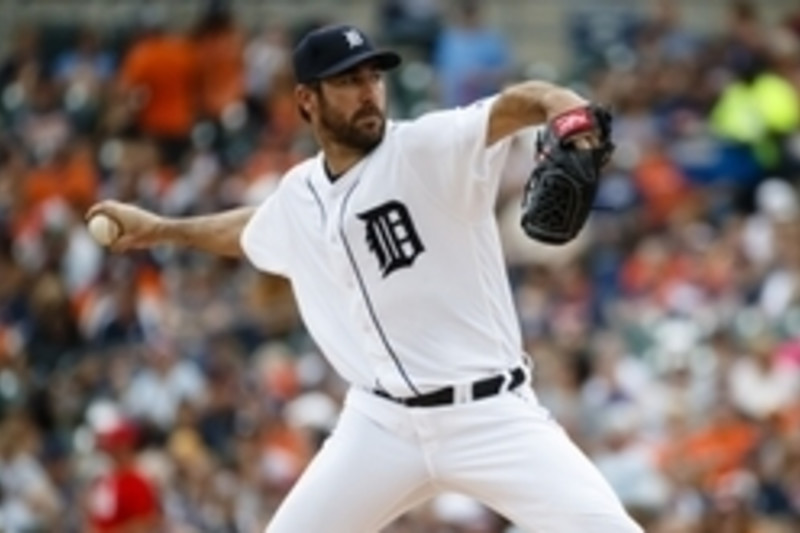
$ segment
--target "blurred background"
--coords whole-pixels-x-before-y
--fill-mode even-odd
[[[236,1],[0,0],[0,531],[9,533],[82,532],[256,533],[260,531],[334,423],[344,391],[299,322],[288,285],[238,262],[167,248],[112,257],[93,243],[82,226],[83,211],[96,200],[113,197],[178,217],[260,202],[272,191],[283,172],[316,149],[294,108],[287,58],[299,35],[324,22],[354,22],[405,54],[405,66],[389,78],[392,114],[400,119],[489,95],[515,79],[540,78],[565,84],[614,109],[617,152],[603,179],[594,215],[581,237],[566,247],[552,248],[527,241],[518,228],[520,189],[530,167],[531,148],[523,139],[507,169],[497,207],[527,348],[537,363],[535,386],[541,400],[595,462],[648,533],[788,533],[800,531],[800,172],[800,3],[796,0],[242,0]],[[508,533],[512,527],[470,499],[447,494],[401,518],[383,533]]]

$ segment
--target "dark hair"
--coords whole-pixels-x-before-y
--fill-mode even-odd
[[[316,92],[318,95],[321,94],[321,81],[312,81],[304,85],[314,92]],[[311,118],[307,111],[298,103],[297,106],[298,112],[303,120],[307,123],[310,123]]]

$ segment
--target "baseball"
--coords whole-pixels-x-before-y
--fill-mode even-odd
[[[88,222],[88,231],[97,242],[104,246],[109,246],[121,235],[121,229],[118,223],[106,215],[99,214],[92,217]]]

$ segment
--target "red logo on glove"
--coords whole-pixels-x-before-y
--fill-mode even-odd
[[[553,119],[552,126],[556,134],[560,138],[565,138],[592,129],[593,125],[592,117],[587,108],[578,108],[564,113]]]

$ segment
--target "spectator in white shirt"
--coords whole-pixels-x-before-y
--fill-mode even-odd
[[[204,402],[206,394],[206,381],[200,369],[191,361],[181,357],[176,347],[167,341],[159,341],[146,346],[143,368],[133,376],[122,398],[123,405],[130,416],[161,429],[167,429],[173,424],[182,405],[199,406]]]

